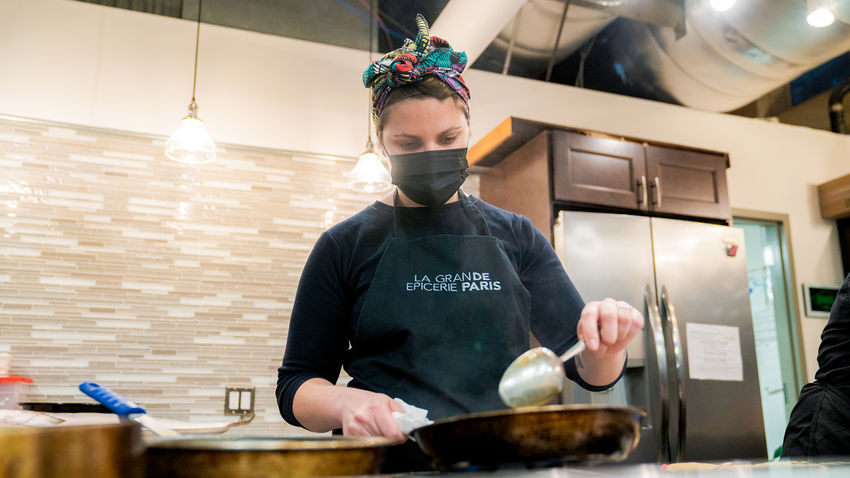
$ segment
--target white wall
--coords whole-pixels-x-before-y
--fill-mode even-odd
[[[465,77],[472,91],[473,143],[509,115],[617,134],[730,152],[732,165],[729,176],[732,207],[789,214],[799,295],[801,282],[840,282],[842,278],[835,223],[820,219],[814,185],[850,172],[850,137],[805,128],[693,110],[659,103],[478,71],[468,71]],[[12,115],[166,135],[176,127],[191,96],[194,22],[63,0],[0,0],[0,114]],[[365,142],[367,93],[359,79],[369,57],[366,52],[208,25],[201,27],[197,97],[201,114],[216,141],[351,156],[361,152]],[[809,376],[816,370],[816,352],[823,320],[802,318],[803,332]]]

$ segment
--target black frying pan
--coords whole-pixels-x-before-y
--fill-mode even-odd
[[[566,462],[593,463],[623,460],[638,443],[640,422],[646,412],[634,407],[579,405],[549,405],[478,413],[439,420],[432,424],[414,430],[412,434],[421,449],[430,456],[439,468],[468,465],[495,466],[510,463],[525,463]]]

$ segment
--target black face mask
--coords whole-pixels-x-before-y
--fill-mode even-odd
[[[406,154],[388,155],[392,168],[392,183],[398,186],[404,194],[417,203],[426,206],[435,206],[444,204],[460,187],[468,175],[467,148],[445,150],[432,150]]]

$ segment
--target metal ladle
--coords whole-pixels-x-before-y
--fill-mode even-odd
[[[547,403],[560,394],[563,390],[565,378],[563,363],[586,349],[584,340],[580,340],[560,357],[546,347],[539,347],[528,350],[515,359],[505,371],[499,383],[498,392],[504,403],[512,408],[541,405]]]

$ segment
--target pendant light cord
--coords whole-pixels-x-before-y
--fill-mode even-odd
[[[194,57],[194,72],[193,83],[192,102],[195,103],[195,96],[196,86],[198,58],[199,34],[201,22],[201,12],[202,0],[198,0],[198,13],[196,35],[196,47]]]
[[[367,97],[368,101],[367,109],[368,115],[367,128],[368,126],[367,147],[370,151],[374,149],[371,136],[372,134],[372,116],[371,112],[372,108],[372,99],[371,97],[372,93],[371,89],[367,89],[368,93]],[[370,17],[368,24],[369,48],[369,62],[370,68],[372,63],[373,41],[372,23],[374,22],[374,5],[377,0],[370,0]]]

